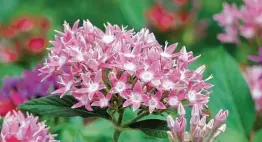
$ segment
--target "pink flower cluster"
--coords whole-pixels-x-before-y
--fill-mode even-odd
[[[200,109],[204,109],[209,99],[210,92],[207,90],[214,85],[205,82],[213,77],[211,76],[204,80],[202,75],[206,66],[201,66],[195,70],[188,69],[188,65],[197,60],[200,56],[194,57],[192,52],[187,52],[185,46],[178,52],[174,52],[178,44],[176,44],[161,46],[156,40],[153,33],[150,33],[146,28],[136,33],[132,30],[126,30],[126,27],[121,27],[109,24],[105,25],[105,32],[91,24],[88,20],[84,21],[82,27],[78,26],[79,20],[74,23],[71,29],[68,23],[64,23],[64,32],[56,32],[60,35],[55,36],[55,41],[50,42],[55,46],[50,49],[50,53],[45,63],[43,68],[40,69],[41,75],[45,76],[44,79],[54,74],[59,76],[61,87],[52,93],[56,94],[60,94],[62,98],[67,92],[79,101],[73,108],[84,106],[87,110],[92,111],[92,106],[97,106],[102,108],[109,107],[114,108],[116,103],[118,107],[126,107],[131,106],[134,111],[140,108],[147,109],[151,113],[159,109],[177,108],[180,103],[188,106],[197,105]]]
[[[250,89],[253,100],[254,99],[256,107],[257,110],[260,111],[262,110],[262,82],[261,78],[262,68],[261,66],[254,66],[247,68],[247,69],[244,74],[245,78],[246,79]]]
[[[223,7],[223,11],[220,13],[215,15],[214,18],[219,24],[219,25],[225,29],[225,33],[222,33],[218,35],[218,39],[222,42],[227,43],[239,43],[239,39],[240,35],[247,39],[248,40],[256,37],[257,35],[260,39],[262,36],[262,31],[261,33],[262,25],[262,1],[260,0],[244,0],[244,4],[242,8],[240,9],[239,10],[235,4],[230,5],[226,3],[225,3]]]
[[[185,117],[185,112],[186,114],[184,107],[180,104],[178,107],[178,111],[179,117],[174,120],[170,114],[167,118],[168,126],[170,129],[169,133],[168,131],[169,139],[173,142],[178,142],[176,141],[183,142],[189,142],[193,141],[202,142],[208,141],[213,142],[220,134],[224,132],[226,128],[226,124],[223,124],[227,118],[228,116],[228,111],[218,110],[220,111],[216,114],[215,119],[211,119],[208,123],[206,123],[207,119],[207,116],[204,116],[200,117],[200,111],[198,107],[199,106],[194,105],[192,109],[190,123],[190,132],[187,132],[186,129],[187,121]]]
[[[4,118],[1,132],[0,141],[3,142],[59,142],[53,139],[55,135],[51,135],[48,131],[49,128],[46,127],[45,122],[38,123],[38,118],[28,114],[25,116],[22,112],[18,111],[10,111]]]

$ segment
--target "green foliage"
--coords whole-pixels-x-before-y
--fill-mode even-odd
[[[213,93],[211,94],[209,106],[212,116],[216,114],[220,108],[225,110],[225,109],[229,110],[229,116],[227,122],[227,128],[226,133],[219,139],[222,141],[227,141],[231,140],[233,141],[244,142],[248,141],[248,137],[252,129],[255,119],[255,109],[248,86],[244,79],[237,63],[223,48],[217,48],[217,49],[206,51],[203,55],[201,59],[198,63],[198,65],[206,63],[207,69],[206,74],[213,74],[212,82],[214,85],[213,89]]]
[[[261,129],[255,133],[253,140],[253,142],[261,142],[262,138],[262,129]]]
[[[145,120],[136,122],[130,125],[130,128],[138,129],[140,130],[147,135],[151,137],[160,138],[167,138],[167,132],[169,129],[167,126],[167,122],[163,120],[155,119],[148,119],[150,120]]]
[[[112,123],[104,119],[98,119],[88,125],[83,129],[86,141],[95,142],[111,142],[112,140],[113,131],[112,126],[113,128]],[[140,131],[135,130],[131,129],[127,129],[127,130],[122,132],[119,138],[119,142],[168,142],[168,140],[166,139],[157,139],[149,137]],[[102,131],[101,129],[102,127]]]
[[[19,110],[20,109],[24,111],[28,111],[35,114],[42,115],[46,115],[56,117],[65,117],[80,116],[84,118],[91,117],[100,117],[104,118],[109,119],[109,115],[106,112],[106,110],[100,109],[94,109],[94,111],[92,112],[88,111],[84,108],[79,108],[75,109],[71,108],[77,101],[71,96],[67,95],[62,98],[58,98],[60,97],[58,96],[50,95],[52,96],[43,97],[38,99],[34,99],[27,102],[19,106]]]
[[[144,1],[138,0],[118,0],[119,6],[121,11],[126,19],[128,23],[131,27],[131,28],[133,27],[138,30],[142,28],[146,25],[145,13],[147,9],[151,6],[151,2],[148,0],[142,0]]]

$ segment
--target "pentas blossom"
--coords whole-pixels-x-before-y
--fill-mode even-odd
[[[58,94],[62,97],[67,94],[72,95],[78,102],[72,107],[75,108],[84,106],[87,110],[92,111],[93,107],[110,108],[114,108],[115,104],[121,107],[132,107],[133,110],[144,109],[151,113],[172,108],[177,108],[180,103],[190,107],[197,105],[202,109],[206,108],[210,93],[208,89],[212,87],[212,84],[206,82],[213,77],[211,76],[204,80],[203,75],[206,66],[201,66],[195,70],[188,69],[188,66],[199,58],[200,56],[193,57],[193,52],[188,52],[184,46],[179,52],[174,52],[178,45],[177,43],[170,45],[161,46],[156,40],[154,34],[145,28],[136,33],[132,30],[127,30],[126,27],[120,27],[116,25],[105,24],[105,32],[95,26],[88,20],[84,21],[82,27],[79,27],[79,20],[74,23],[71,29],[68,23],[64,23],[64,32],[56,31],[59,34],[55,36],[55,40],[51,42],[53,46],[50,50],[49,56],[40,71],[44,81],[50,76],[55,75],[60,78],[58,82],[61,86],[52,94]]]
[[[224,123],[228,116],[228,111],[218,110],[220,111],[216,114],[215,119],[212,119],[207,122],[207,116],[201,116],[200,114],[200,110],[197,105],[194,105],[191,114],[190,124],[190,128],[188,132],[186,129],[187,129],[187,121],[185,117],[185,112],[186,114],[184,107],[180,104],[178,108],[178,113],[179,117],[174,120],[170,114],[167,118],[168,127],[170,128],[170,131],[168,131],[169,139],[172,142],[213,142],[220,134],[224,132],[226,128],[226,124],[224,124]]]
[[[214,18],[219,24],[220,26],[224,28],[225,33],[220,34],[219,33],[218,38],[221,42],[228,43],[238,43],[240,42],[239,37],[242,36],[248,40],[255,39],[257,36],[257,38],[261,38],[262,34],[260,29],[262,28],[262,18],[261,14],[262,8],[262,1],[258,0],[243,0],[244,4],[241,8],[237,8],[236,4],[230,4],[232,5],[225,3],[223,6],[223,11],[220,13],[215,15]]]
[[[1,142],[59,142],[53,139],[55,135],[50,134],[49,132],[49,128],[45,126],[45,122],[38,122],[38,117],[34,117],[33,115],[29,114],[25,116],[22,112],[18,111],[10,111],[4,118],[0,138]]]
[[[253,100],[254,99],[256,107],[257,110],[260,111],[262,110],[262,79],[261,81],[262,67],[260,66],[251,66],[253,67],[248,67],[244,73],[245,79],[246,79],[250,89]]]

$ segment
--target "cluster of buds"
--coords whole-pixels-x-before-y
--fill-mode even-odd
[[[186,129],[187,121],[185,117],[186,112],[182,104],[181,106],[181,103],[178,107],[178,113],[179,117],[174,120],[170,114],[167,118],[168,126],[171,130],[166,133],[168,133],[169,139],[172,142],[213,142],[220,134],[224,132],[226,128],[226,124],[224,124],[224,123],[228,116],[228,111],[218,110],[220,111],[216,114],[215,119],[211,119],[207,124],[207,116],[205,115],[201,115],[200,111],[197,105],[194,105],[191,112],[190,126],[190,130],[189,133]]]
[[[4,115],[8,112],[14,109],[21,104],[27,101],[27,100],[43,96],[47,96],[48,95],[54,90],[58,87],[57,81],[57,77],[53,76],[42,82],[41,81],[41,77],[38,76],[39,72],[37,69],[39,69],[39,67],[34,70],[25,70],[22,77],[5,77],[3,80],[3,84],[1,89],[0,87],[0,115]]]
[[[194,57],[192,52],[187,52],[185,46],[178,52],[174,52],[178,44],[176,44],[161,46],[156,40],[153,33],[149,33],[148,29],[143,29],[136,33],[123,27],[109,24],[105,25],[105,32],[91,24],[88,20],[84,21],[82,27],[78,26],[79,20],[74,23],[72,29],[67,22],[64,25],[64,32],[56,31],[59,35],[55,36],[55,40],[50,42],[55,46],[52,47],[44,65],[40,70],[43,81],[50,76],[55,75],[59,77],[58,83],[61,85],[53,94],[60,94],[62,98],[65,94],[69,93],[79,102],[72,107],[74,108],[84,106],[87,110],[92,111],[94,107],[117,109],[123,107],[131,106],[133,110],[142,109],[151,113],[161,110],[176,108],[181,104],[188,106],[196,105],[201,110],[205,109],[209,100],[210,91],[209,90],[213,85],[206,82],[213,76],[204,79],[202,75],[206,66],[201,66],[195,70],[188,69],[189,65],[201,56]]]
[[[230,5],[226,3],[224,4],[222,12],[214,16],[214,18],[219,24],[219,25],[225,29],[225,33],[222,33],[218,35],[218,39],[222,42],[227,43],[239,43],[240,41],[239,37],[241,36],[245,38],[250,41],[254,40],[257,38],[262,38],[262,31],[261,33],[262,25],[262,18],[261,14],[262,8],[262,1],[258,0],[244,0],[244,5],[239,10],[235,4]]]
[[[34,117],[33,115],[29,114],[25,116],[22,112],[18,111],[11,111],[4,117],[1,132],[0,141],[3,142],[59,142],[53,139],[56,136],[49,133],[49,128],[46,127],[45,122],[38,122],[38,117]]]
[[[47,44],[47,37],[50,24],[48,20],[44,17],[38,17],[22,16],[15,19],[8,23],[1,23],[0,26],[0,61],[3,62],[13,62],[17,61],[22,60],[29,55],[33,56],[35,54],[42,54]]]
[[[251,66],[253,67],[248,67],[244,73],[245,78],[249,86],[251,93],[253,99],[254,99],[257,111],[262,111],[262,78],[261,80],[262,67],[260,66]]]

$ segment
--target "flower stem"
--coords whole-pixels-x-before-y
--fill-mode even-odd
[[[124,123],[123,128],[127,127],[131,124],[135,122],[140,119],[149,114],[149,112],[145,111],[143,112],[138,115],[136,115],[138,116],[134,118],[125,124]]]
[[[119,109],[118,114],[119,112],[119,116],[116,125],[115,123],[116,126],[114,132],[113,138],[113,142],[117,142],[121,133],[123,130],[119,129],[121,128],[122,119],[123,121],[124,111],[126,109]]]
[[[122,131],[121,131],[117,129],[115,129],[113,137],[113,142],[117,142]]]

